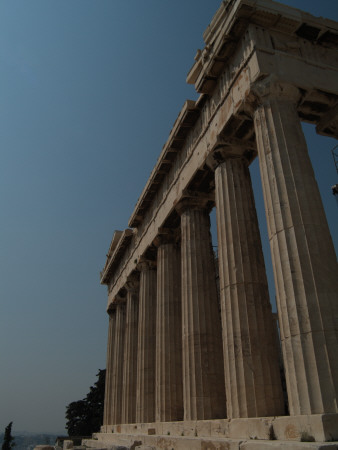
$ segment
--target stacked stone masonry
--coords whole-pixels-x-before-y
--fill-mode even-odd
[[[185,103],[131,217],[128,230],[115,232],[100,282],[108,286],[109,325],[104,423],[96,441],[86,444],[98,447],[104,442],[119,443],[123,435],[156,435],[173,434],[178,442],[185,432],[195,443],[186,448],[197,448],[202,439],[201,424],[207,424],[209,436],[229,442],[234,436],[231,432],[217,433],[221,426],[236,431],[236,438],[248,439],[248,425],[260,435],[253,419],[265,421],[270,430],[258,439],[271,439],[271,426],[278,426],[295,417],[293,438],[280,432],[279,440],[301,439],[304,429],[312,430],[316,441],[338,440],[338,270],[335,252],[301,126],[301,120],[315,124],[318,134],[338,137],[338,24],[271,1],[259,0],[229,0],[222,3],[204,34],[205,48],[198,52],[187,79],[201,95],[198,100]],[[280,341],[276,338],[276,327],[271,308],[249,167],[256,157],[259,162],[275,282]],[[219,257],[215,259],[211,241],[209,213],[215,206]],[[285,374],[287,398],[283,395],[281,373]],[[189,436],[192,422],[196,435]],[[172,448],[185,448],[176,442]]]

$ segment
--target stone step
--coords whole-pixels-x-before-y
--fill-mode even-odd
[[[198,437],[209,438],[223,438],[249,440],[307,441],[324,442],[338,441],[338,414],[319,414],[317,415],[287,416],[256,418],[249,418],[190,421],[170,422],[157,422],[147,423],[125,424],[102,427],[102,432],[92,435],[99,440],[105,440],[107,433],[109,439],[112,433],[118,435],[149,435]]]
[[[101,450],[105,449],[110,450],[177,450],[274,450],[278,449],[287,450],[338,450],[338,442],[303,442],[274,440],[238,439],[207,437],[170,436],[158,435],[131,435],[112,433],[106,433],[103,440],[85,440],[83,444],[96,450]]]

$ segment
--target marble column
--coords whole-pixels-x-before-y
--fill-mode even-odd
[[[338,274],[336,257],[319,192],[308,153],[296,107],[300,94],[295,87],[277,83],[267,80],[253,86],[253,93],[256,97],[254,121],[272,257],[276,287],[281,339],[284,359],[290,414],[316,414],[337,412],[338,376],[337,340],[338,330]]]
[[[231,155],[232,147],[223,147],[224,160],[215,168],[215,192],[218,244],[221,310],[222,314],[223,343],[227,405],[227,418],[274,416],[285,414],[278,358],[278,349],[276,345],[272,313],[269,297],[265,267],[248,163],[244,157]]]
[[[135,275],[133,275],[128,278],[126,285],[127,292],[126,313],[125,342],[124,349],[123,383],[122,400],[122,423],[136,423],[136,390],[137,368],[138,327],[139,292],[139,278]]]
[[[155,363],[156,341],[156,263],[149,261],[144,261],[137,264],[140,271],[140,286],[139,309],[138,340],[137,369],[136,402],[136,422],[155,422]]]
[[[121,424],[122,398],[123,372],[124,339],[125,331],[125,303],[118,303],[116,307],[116,313],[114,339],[114,353],[112,371],[112,379],[111,381],[112,391],[111,412],[112,424]]]
[[[158,247],[157,256],[157,305],[156,312],[157,316],[156,323],[156,383],[155,420],[164,422],[183,420],[183,395],[182,372],[182,331],[180,255],[179,247],[175,243],[175,235],[168,230],[164,232],[156,238],[155,243]]]
[[[114,353],[114,343],[115,325],[116,317],[115,310],[115,306],[108,309],[109,319],[107,351],[106,373],[105,388],[104,411],[103,424],[104,426],[112,424],[112,406],[112,376]]]
[[[211,244],[210,225],[209,215],[204,200],[191,198],[182,200],[176,209],[181,216],[181,261],[182,305],[183,380],[184,420],[200,420],[224,418],[226,414],[226,408],[224,378],[221,326],[216,286],[215,263]]]

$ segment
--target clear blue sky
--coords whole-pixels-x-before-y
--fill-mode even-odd
[[[105,368],[107,329],[106,288],[99,285],[99,276],[114,229],[125,229],[134,206],[164,144],[175,119],[186,98],[197,99],[194,88],[185,84],[185,76],[193,63],[196,50],[203,47],[202,34],[219,5],[219,0],[1,0],[0,5],[0,228],[0,274],[1,279],[0,334],[0,431],[12,420],[16,431],[63,432],[65,408],[69,402],[83,398],[94,381],[98,368]],[[338,179],[329,150],[336,144],[333,140],[315,136],[312,127],[306,126],[306,133],[332,231],[337,241],[338,208],[329,189]],[[288,4],[322,16],[338,19],[337,3],[332,0],[287,0]],[[258,211],[264,227],[265,220],[260,197],[256,163],[252,170],[258,197]]]

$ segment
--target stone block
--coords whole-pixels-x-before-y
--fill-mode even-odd
[[[175,450],[187,450],[185,449],[194,450],[200,450],[201,448],[201,444],[199,441],[193,440],[185,437],[180,439],[175,442]]]
[[[223,420],[215,420],[211,421],[211,436],[222,437],[228,437],[229,435],[229,422],[228,418]]]
[[[196,431],[195,436],[211,436],[211,421],[209,420],[204,420],[206,421],[200,420],[202,421],[197,421],[196,426]]]
[[[325,441],[338,440],[338,414],[323,414],[325,415],[322,415],[323,439],[321,440]],[[316,436],[317,435],[317,431],[314,431]]]
[[[292,440],[299,441],[301,434],[301,428],[305,432],[307,428],[306,421],[299,416],[290,417],[289,415],[284,417],[279,417],[273,422],[273,426],[274,432],[278,440]]]
[[[69,440],[64,440],[63,445],[63,450],[65,450],[72,449],[73,447],[73,441]]]
[[[176,449],[176,438],[173,438],[169,436],[158,436],[155,441],[154,444],[156,444],[156,449],[164,449],[166,450]]]
[[[185,426],[185,422],[165,422],[163,423],[162,424],[162,435],[165,436],[182,436],[182,432],[184,435]]]
[[[273,441],[252,440],[244,442],[239,446],[240,450],[303,450],[337,450],[338,448],[336,443],[325,443],[305,442],[277,441],[279,440]]]
[[[154,447],[140,445],[140,446],[135,447],[135,450],[154,450]]]
[[[229,425],[229,437],[233,439],[238,439],[249,438],[249,435],[248,420],[240,419],[231,419],[231,421]]]
[[[216,441],[212,439],[210,440],[205,439],[201,440],[201,447],[199,447],[203,450],[238,450],[239,448],[239,442],[237,441],[229,441],[229,440],[221,442],[220,441]]]
[[[140,423],[138,424],[137,425],[137,429],[140,435],[141,434],[148,434],[148,429],[150,424],[148,423]]]
[[[148,428],[154,428],[155,430],[155,434],[158,435],[162,435],[163,433],[163,422],[157,422],[153,423],[151,427]],[[149,432],[148,433],[149,435]]]
[[[303,439],[312,439],[318,442],[323,442],[327,441],[338,440],[338,414],[319,414],[317,415],[310,415],[292,416],[276,417],[273,421],[273,427],[277,439],[286,440],[294,440],[299,441]]]
[[[269,439],[269,435],[270,437],[272,419],[270,418],[249,418],[251,419],[247,419],[247,425],[248,435],[250,439],[270,440]]]
[[[121,427],[121,433],[130,434],[132,434],[136,432],[137,430],[137,425],[135,424],[122,424]]]
[[[54,447],[49,445],[39,445],[35,446],[34,450],[54,450]]]
[[[184,430],[181,434],[181,436],[185,436],[194,437],[196,436],[196,427],[197,421],[184,421]]]

